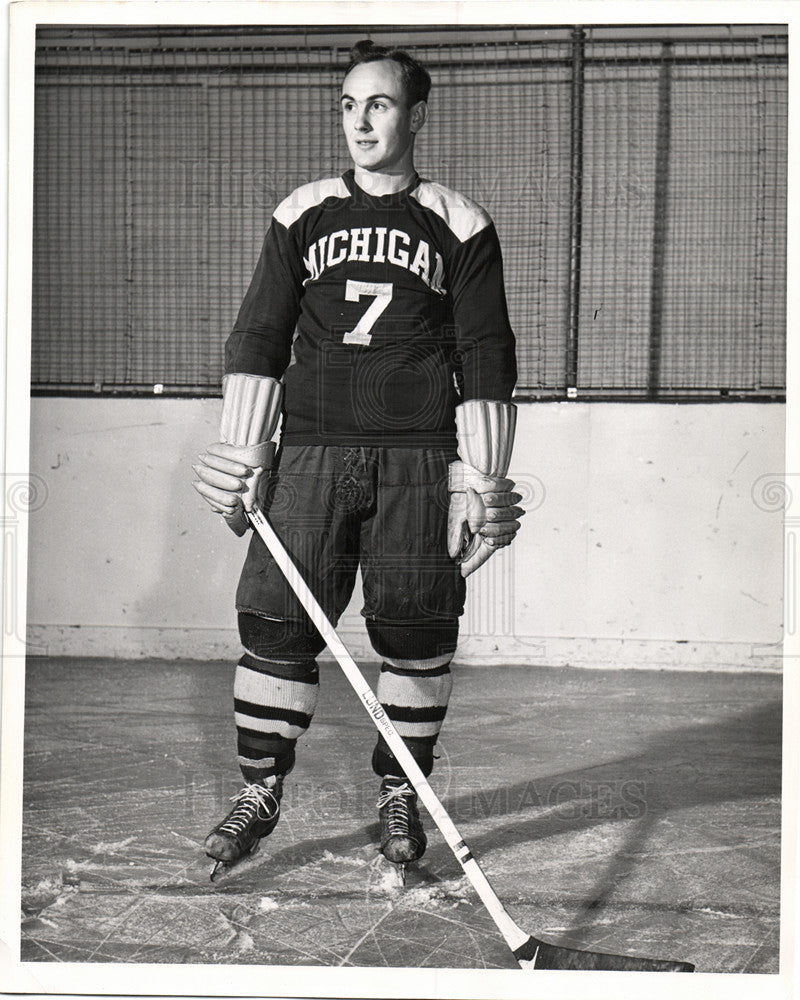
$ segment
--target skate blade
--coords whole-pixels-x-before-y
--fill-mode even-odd
[[[377,857],[372,864],[378,878],[376,887],[380,891],[387,892],[391,894],[405,887],[407,876],[407,863],[399,863],[391,862],[379,853]]]
[[[212,870],[210,874],[210,881],[215,882],[217,877],[220,873],[225,874],[231,870],[246,859],[251,857],[256,854],[260,846],[260,840],[256,840],[251,849],[235,861],[228,861],[216,859]]]
[[[214,882],[217,876],[221,871],[223,872],[229,869],[230,865],[226,861],[217,860],[214,865],[210,875],[210,881]]]

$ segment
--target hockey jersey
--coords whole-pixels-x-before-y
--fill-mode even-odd
[[[226,346],[224,370],[285,378],[284,443],[404,446],[450,444],[454,439],[454,407],[462,400],[479,398],[509,401],[516,380],[515,343],[507,313],[500,248],[494,224],[482,207],[451,190],[416,176],[406,189],[388,196],[373,196],[360,189],[351,170],[340,177],[324,179],[298,188],[276,208],[255,271]]]

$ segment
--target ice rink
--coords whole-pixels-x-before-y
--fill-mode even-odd
[[[377,781],[368,766],[375,730],[335,664],[322,664],[320,706],[286,785],[282,820],[260,852],[212,884],[201,844],[239,786],[231,708],[232,664],[220,662],[35,658],[27,665],[22,896],[22,961],[38,962],[242,963],[275,965],[467,968],[515,968],[516,962],[428,817],[429,849],[402,889],[392,884],[377,853]],[[694,962],[698,972],[775,973],[778,969],[780,869],[781,678],[775,674],[461,666],[455,661],[455,687],[432,784],[514,919],[532,934],[566,946]]]

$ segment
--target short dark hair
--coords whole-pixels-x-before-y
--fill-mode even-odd
[[[400,68],[403,85],[409,107],[420,101],[427,101],[431,86],[431,78],[426,69],[405,50],[378,45],[369,39],[358,41],[352,48],[350,54],[350,61],[345,76],[356,66],[364,63],[387,60],[395,62]]]

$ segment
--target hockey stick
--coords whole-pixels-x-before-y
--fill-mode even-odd
[[[395,756],[477,893],[522,968],[549,969],[692,972],[695,966],[685,962],[649,959],[584,951],[550,944],[526,933],[511,918],[389,718],[304,580],[273,528],[259,509],[249,512],[249,517],[287,581],[321,635]]]

